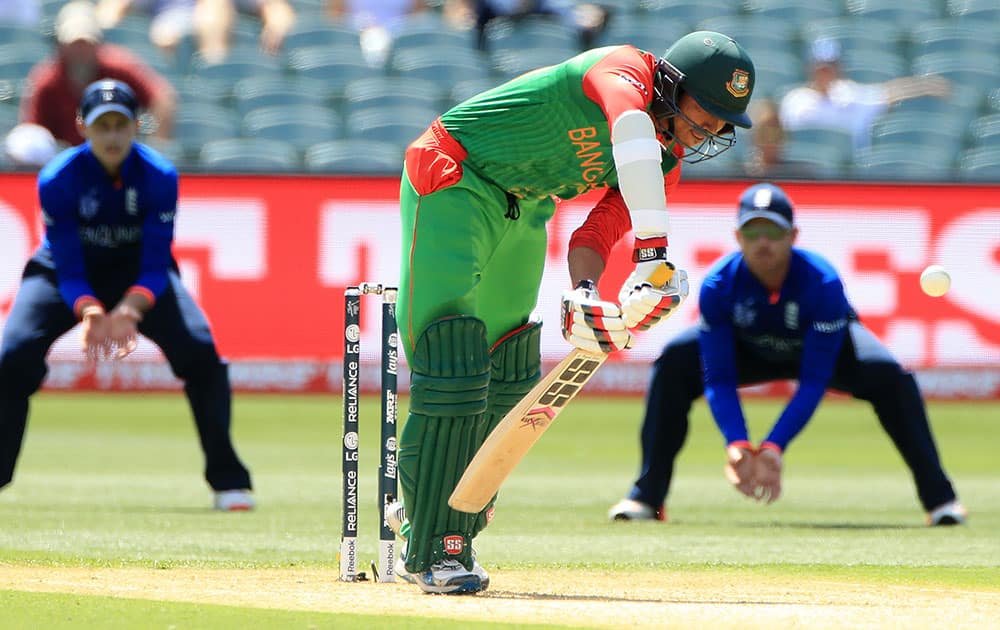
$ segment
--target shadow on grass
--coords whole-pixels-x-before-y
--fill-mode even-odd
[[[144,506],[133,505],[129,506],[118,506],[113,511],[122,513],[137,514],[179,514],[196,515],[219,514],[229,514],[229,512],[224,512],[216,510],[209,506],[172,506],[154,505]]]
[[[740,599],[733,600],[682,598],[658,598],[618,597],[602,595],[564,594],[533,592],[490,591],[477,594],[477,598],[516,600],[551,601],[612,602],[647,604],[700,604],[721,606],[726,605],[740,606],[747,605],[801,605],[810,602]]]
[[[891,523],[781,523],[768,523],[763,526],[769,528],[792,529],[836,530],[902,530],[925,529],[927,527],[923,525]]]
[[[776,521],[767,522],[735,521],[709,521],[701,520],[697,522],[676,520],[671,523],[675,525],[696,526],[708,526],[728,528],[761,529],[818,530],[848,531],[855,530],[861,531],[872,530],[912,530],[927,529],[927,525],[919,524],[903,524],[896,522],[891,523],[827,522],[798,522]]]
[[[98,512],[107,517],[116,514],[180,514],[193,515],[224,514],[228,513],[215,510],[210,505],[192,505],[180,506],[158,505],[131,505],[127,506],[100,504],[50,504],[34,503],[29,506],[21,505],[15,506],[20,510],[29,511],[35,515],[60,514],[64,515],[76,513],[90,515]]]

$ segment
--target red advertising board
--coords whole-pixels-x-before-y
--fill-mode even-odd
[[[399,267],[398,181],[391,179],[284,177],[214,177],[182,176],[174,251],[186,282],[209,316],[221,351],[233,364],[233,381],[239,389],[338,391],[343,343],[343,291],[346,286],[365,281],[395,284]],[[1000,397],[1000,186],[905,186],[801,183],[784,186],[798,206],[799,245],[819,251],[841,271],[849,296],[867,325],[888,344],[903,363],[918,370],[932,396]],[[689,271],[695,296],[702,276],[715,258],[733,248],[733,206],[745,183],[685,182],[671,201],[671,259]],[[40,241],[41,231],[34,179],[31,175],[0,175],[0,323],[11,306],[23,264]],[[73,331],[54,347],[48,387],[129,389],[177,386],[149,341],[128,361],[92,366],[81,362]],[[549,253],[537,311],[546,322],[542,352],[547,361],[557,360],[567,351],[557,323],[559,295],[568,283],[564,257],[568,239],[596,197],[592,195],[561,204],[549,227]],[[639,339],[636,349],[617,354],[594,388],[634,393],[644,388],[648,363],[672,334],[697,320],[697,299],[691,299],[677,316]],[[952,290],[942,298],[931,298],[919,291],[919,271],[932,262],[944,265],[952,273]],[[630,266],[625,242],[619,244],[601,289],[605,295],[615,295]],[[379,314],[374,301],[362,311],[364,357],[373,362],[377,356]]]

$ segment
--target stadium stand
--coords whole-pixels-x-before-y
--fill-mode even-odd
[[[17,124],[18,118],[18,110],[16,105],[0,103],[0,136],[4,136]]]
[[[205,143],[216,140],[231,139],[239,136],[240,129],[232,109],[228,107],[206,103],[188,103],[181,103],[176,116],[174,126],[174,138],[186,157],[193,157]]]
[[[739,3],[728,0],[648,0],[639,4],[642,8],[642,19],[652,23],[679,21],[688,24],[696,24],[704,20],[724,16],[735,15],[741,11]],[[667,41],[664,46],[671,42]]]
[[[191,75],[210,80],[223,80],[231,83],[243,78],[280,75],[284,70],[277,59],[261,52],[255,47],[232,48],[224,60],[217,62],[210,62],[199,53],[195,53],[191,60]]]
[[[494,72],[503,80],[514,78],[536,68],[557,64],[576,54],[575,49],[536,47],[528,49],[504,49],[492,53],[491,57]]]
[[[844,49],[840,62],[844,77],[862,83],[881,83],[908,74],[909,64],[903,54],[877,48],[858,48]]]
[[[316,46],[323,46],[335,48],[350,48],[360,52],[361,46],[359,33],[354,29],[341,25],[321,22],[317,23],[300,18],[296,25],[286,36],[284,42],[284,48],[286,52],[305,47]]]
[[[456,82],[448,93],[448,102],[445,106],[451,106],[461,102],[484,91],[496,86],[500,83],[501,79],[492,77],[483,77]]]
[[[495,18],[488,23],[484,31],[486,50],[491,52],[532,49],[537,48],[562,49],[568,51],[570,56],[579,50],[579,35],[575,29],[556,19],[545,16],[529,16],[516,20],[505,18]]]
[[[862,19],[856,16],[840,16],[836,17],[809,21],[802,26],[800,39],[803,46],[801,52],[803,59],[808,59],[809,48],[813,42],[819,39],[832,39],[839,42],[842,50],[846,51],[857,50],[869,51],[875,53],[905,54],[906,50],[903,41],[905,31],[901,27],[879,21]]]
[[[312,81],[292,78],[283,76],[269,76],[249,77],[236,81],[232,89],[232,101],[238,115],[242,117],[252,110],[273,106],[283,106],[306,105],[320,107],[328,107],[327,93],[323,85]],[[327,115],[336,116],[335,112],[331,111]]]
[[[53,51],[51,46],[40,41],[34,42],[4,43],[0,45],[0,80],[22,81],[27,77],[29,72],[35,64],[51,55]]]
[[[910,54],[915,57],[927,54],[941,53],[962,54],[969,53],[976,54],[984,52],[1000,55],[1000,44],[995,37],[997,25],[986,22],[974,23],[950,19],[923,21],[916,25],[909,33]]]
[[[276,105],[252,110],[245,115],[242,122],[243,135],[247,137],[284,141],[290,143],[299,153],[309,146],[316,143],[341,138],[343,131],[339,118],[335,117],[328,107],[308,104],[294,104],[292,105]]]
[[[300,162],[297,150],[291,143],[271,139],[253,138],[229,138],[206,142],[201,149],[199,155],[199,164],[205,171],[234,173],[253,172],[293,172],[299,169]]]
[[[783,167],[785,172],[794,173],[797,178],[842,180],[849,169],[852,152],[845,161],[843,151],[837,146],[791,140],[786,143],[783,153]]]
[[[828,159],[840,166],[851,161],[854,151],[853,140],[850,132],[842,128],[814,126],[809,126],[785,132],[788,145],[793,145],[813,147],[825,147],[824,151],[820,152],[824,159]]]
[[[443,91],[460,81],[482,78],[491,74],[487,59],[480,54],[453,58],[441,58],[435,49],[426,49],[414,50],[410,54],[395,56],[390,60],[390,74],[396,76],[434,81]]]
[[[846,0],[847,12],[866,20],[888,23],[910,28],[920,22],[938,18],[943,16],[942,4],[937,0]]]
[[[339,91],[350,81],[380,73],[382,69],[369,66],[363,59],[358,51],[344,47],[332,48],[320,45],[296,48],[288,53],[288,68],[296,77],[307,80],[323,82],[329,89]]]
[[[189,75],[184,75],[172,82],[178,94],[178,102],[183,108],[186,104],[205,103],[216,106],[227,107],[232,95],[233,86],[230,80],[212,80],[201,77]]]
[[[1000,150],[1000,113],[994,113],[980,117],[972,122],[969,129],[969,135],[971,143],[971,148],[989,147],[995,150]]]
[[[597,45],[602,46],[629,44],[633,45],[640,49],[657,54],[662,54],[670,44],[692,30],[692,25],[680,20],[674,19],[658,21],[651,21],[638,15],[631,14],[611,15],[607,26],[598,38]]]
[[[376,175],[398,175],[401,171],[403,163],[403,148],[396,143],[369,140],[349,139],[342,139],[312,145],[306,151],[304,157],[304,166],[306,171],[316,173],[330,173]]]
[[[992,86],[997,84],[1000,77],[1000,64],[996,55],[988,51],[975,52],[971,51],[950,51],[924,54],[916,56],[913,60],[912,67],[913,74],[940,74],[960,85]]]
[[[947,11],[950,16],[958,17],[964,21],[979,23],[992,23],[994,26],[1000,24],[1000,5],[994,0],[948,0],[946,4]]]
[[[966,150],[960,157],[957,164],[957,178],[962,181],[972,182],[993,183],[1000,182],[1000,147],[980,147]]]
[[[184,168],[232,169],[240,165],[234,151],[281,146],[267,161],[282,172],[298,169],[310,172],[398,173],[404,146],[446,108],[527,70],[566,59],[580,50],[580,31],[556,19],[537,16],[522,20],[496,19],[485,30],[485,52],[479,50],[476,29],[460,30],[442,18],[442,1],[429,2],[430,9],[396,29],[385,66],[366,62],[356,28],[328,20],[324,0],[295,0],[299,19],[277,57],[259,52],[260,22],[244,14],[234,27],[232,51],[223,64],[205,64],[192,37],[186,37],[172,58],[167,58],[148,41],[148,17],[130,16],[105,32],[106,40],[127,46],[176,85],[180,102],[174,141],[156,146]],[[879,82],[905,75],[941,74],[953,82],[949,98],[915,98],[898,103],[872,126],[872,144],[851,167],[852,154],[830,130],[802,130],[789,134],[786,160],[800,160],[821,178],[897,179],[934,177],[964,181],[996,181],[1000,107],[1000,4],[995,0],[597,0],[609,13],[596,45],[629,43],[659,55],[680,36],[695,29],[717,30],[735,37],[750,51],[758,70],[756,98],[780,98],[787,89],[806,80],[809,44],[819,38],[834,38],[841,44],[844,75],[860,82]],[[13,125],[28,70],[38,59],[51,55],[52,19],[65,0],[42,0],[43,24],[39,30],[0,24],[0,133]],[[740,177],[744,149],[734,149],[720,158],[685,168],[685,177]],[[928,150],[938,158],[933,166],[905,153]],[[247,169],[264,168],[248,155]],[[247,140],[228,145],[213,144],[225,140]],[[253,144],[267,140],[279,140],[279,145]]]
[[[756,15],[773,20],[802,24],[810,20],[814,20],[835,17],[842,14],[842,4],[840,0],[747,0],[745,5],[747,12]]]
[[[410,50],[427,46],[445,46],[472,51],[478,50],[474,30],[459,30],[440,23],[429,22],[422,20],[409,20],[394,34],[391,46],[394,51]]]
[[[373,107],[391,106],[402,107],[412,107],[444,111],[445,105],[444,93],[438,84],[430,80],[409,79],[405,81],[383,76],[375,76],[353,80],[344,86],[341,109],[345,115]]]
[[[33,45],[40,42],[40,38],[37,29],[13,23],[0,23],[0,42],[7,44],[18,44]]]
[[[950,164],[963,148],[965,126],[960,118],[944,113],[933,114],[929,113],[890,111],[880,117],[873,123],[871,135],[873,146],[889,145],[906,147],[912,152],[928,152],[937,154],[938,158]]]
[[[861,148],[855,152],[855,162],[850,174],[854,179],[874,181],[935,181],[943,179],[949,175],[952,165],[947,159],[932,152],[922,151],[914,151],[911,145],[904,143],[887,143],[880,145]]]
[[[409,106],[384,106],[368,108],[345,116],[345,135],[350,138],[388,142],[404,147],[419,136],[439,114],[438,109],[428,109]]]

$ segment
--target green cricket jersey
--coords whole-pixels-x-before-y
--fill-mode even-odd
[[[656,57],[629,46],[614,46],[587,51],[560,64],[535,70],[456,105],[441,117],[442,126],[469,152],[464,167],[473,169],[503,190],[525,199],[554,196],[569,199],[595,188],[617,185],[610,136],[611,123],[620,112],[640,106],[648,111],[652,96],[652,80]],[[678,158],[664,150],[662,164],[664,174],[676,166]]]

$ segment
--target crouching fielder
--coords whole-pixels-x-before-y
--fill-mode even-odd
[[[54,157],[39,173],[38,189],[45,227],[45,242],[27,263],[16,299],[4,328],[0,357],[0,488],[11,482],[27,422],[29,397],[40,387],[47,371],[45,356],[54,341],[80,322],[82,351],[92,359],[123,358],[135,349],[139,332],[160,346],[174,374],[182,381],[193,414],[205,459],[204,477],[214,492],[214,508],[227,512],[253,509],[250,474],[236,454],[230,438],[231,392],[227,366],[219,357],[206,318],[180,280],[171,249],[178,190],[178,172],[162,155],[136,141],[138,105],[133,89],[121,81],[105,79],[87,86],[81,99],[77,124],[87,141]]]
[[[611,520],[666,520],[665,501],[673,473],[673,463],[686,438],[690,406],[703,392],[726,444],[726,477],[742,494],[770,503],[781,496],[782,453],[810,419],[828,387],[839,390],[871,403],[881,424],[910,470],[930,525],[958,524],[967,517],[941,465],[919,388],[911,372],[905,371],[876,337],[857,320],[835,268],[815,253],[792,246],[799,231],[794,225],[792,203],[782,189],[766,183],[748,187],[740,199],[736,235],[741,250],[719,260],[704,280],[699,299],[702,321],[668,343],[654,367],[641,434],[642,460],[640,473],[628,496],[610,509]],[[784,379],[798,379],[798,388],[766,437],[757,445],[751,444],[736,387]]]
[[[407,512],[405,564],[396,573],[431,593],[473,593],[486,589],[490,578],[474,556],[471,543],[492,515],[492,503],[477,515],[452,510],[446,502],[467,465],[496,423],[528,392],[540,377],[540,324],[528,320],[536,301],[546,255],[546,223],[555,212],[555,199],[570,199],[596,188],[608,189],[591,214],[599,219],[590,229],[576,232],[570,245],[569,268],[574,288],[563,295],[563,334],[574,346],[597,352],[612,352],[629,346],[633,330],[644,330],[669,316],[687,295],[686,275],[679,269],[667,286],[655,287],[643,280],[668,260],[666,197],[680,179],[679,161],[709,158],[732,144],[734,126],[750,127],[746,111],[754,81],[754,67],[744,50],[729,37],[703,31],[680,38],[661,58],[627,45],[587,51],[563,63],[531,72],[461,103],[442,115],[408,150],[401,188],[402,264],[398,314],[401,336],[412,374],[410,414],[400,438],[399,473]],[[595,289],[612,246],[630,227],[636,235],[636,271],[621,289],[618,302],[604,300]]]

